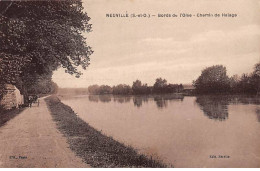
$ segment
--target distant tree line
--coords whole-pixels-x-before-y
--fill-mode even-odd
[[[120,94],[124,95],[131,94],[137,94],[135,95],[142,94],[157,94],[174,93],[178,93],[182,91],[183,89],[183,85],[181,84],[167,84],[167,80],[161,78],[157,78],[153,86],[148,86],[145,82],[144,84],[139,80],[134,81],[132,85],[132,87],[128,85],[124,84],[120,84],[115,86],[101,85],[102,86],[96,85],[92,85],[88,87],[88,90],[90,94],[115,94],[119,95]]]
[[[61,95],[87,95],[88,93],[88,89],[86,88],[58,88],[58,94]]]
[[[252,73],[248,74],[242,74],[242,76],[235,75],[231,77],[228,77],[226,68],[222,65],[215,65],[207,68],[203,70],[200,76],[194,81],[193,80],[193,85],[195,88],[195,92],[199,94],[259,94],[260,92],[260,62],[255,65],[254,70]]]
[[[194,89],[192,93],[197,94],[260,94],[260,62],[255,65],[252,73],[246,74],[242,74],[242,76],[234,75],[230,77],[227,74],[227,70],[225,66],[221,65],[214,65],[210,67],[205,68],[197,79],[193,81],[193,85],[195,89]],[[121,84],[111,87],[107,85],[92,85],[88,87],[89,94],[137,94],[135,95],[142,94],[158,94],[175,93],[179,93],[183,92],[184,88],[182,84],[168,84],[166,79],[157,78],[153,86],[149,86],[145,83],[143,83],[139,80],[134,81],[131,88],[129,85]]]

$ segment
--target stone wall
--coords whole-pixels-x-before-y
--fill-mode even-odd
[[[6,84],[5,87],[5,93],[3,97],[0,102],[1,105],[6,109],[18,108],[19,106],[20,105],[24,103],[23,95],[21,95],[19,90],[13,85],[9,84]]]

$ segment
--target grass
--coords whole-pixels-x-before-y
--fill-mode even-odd
[[[143,167],[156,168],[167,167],[161,161],[155,160],[146,156],[142,154],[137,153],[132,147],[125,145],[116,141],[111,137],[109,137],[96,130],[87,123],[78,117],[72,109],[68,106],[64,104],[55,96],[52,96],[45,99],[46,102],[57,125],[60,132],[64,134],[67,139],[71,149],[75,152],[77,156],[82,157],[83,161],[89,164],[93,167]]]
[[[4,125],[5,125],[5,123],[13,118],[22,112],[25,108],[15,109],[8,110],[4,110],[2,106],[0,106],[0,127]]]

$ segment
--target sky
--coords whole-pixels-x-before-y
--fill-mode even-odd
[[[83,74],[79,79],[66,73],[62,68],[54,72],[53,79],[61,88],[68,87],[87,87],[92,84],[107,85],[126,84],[131,85],[137,79],[149,85],[153,85],[156,78],[160,77],[164,78],[170,83],[177,83],[190,84],[200,75],[202,70],[210,66],[220,64],[226,66],[229,77],[235,74],[251,73],[255,64],[260,61],[260,0],[149,0],[83,0],[84,9],[91,18],[90,22],[93,28],[91,33],[84,34],[87,38],[87,44],[93,48],[94,52],[90,57],[90,66],[85,70],[81,70]],[[156,17],[148,18],[108,18],[105,14],[124,13],[135,14],[143,13],[156,15],[161,14],[171,14],[190,13],[194,15],[208,13],[215,14],[230,13],[239,15],[233,18],[221,17],[217,18],[213,17],[204,18],[192,17],[178,17],[160,18]]]

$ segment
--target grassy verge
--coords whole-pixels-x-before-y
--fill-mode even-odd
[[[133,148],[125,145],[116,141],[112,138],[107,136],[96,130],[87,123],[78,117],[70,107],[61,103],[59,99],[55,96],[52,96],[45,99],[48,106],[50,110],[54,120],[57,124],[59,130],[66,136],[71,149],[75,152],[77,156],[81,157],[85,162],[89,164],[93,167],[157,167],[166,167],[166,165],[161,162],[137,153]]]
[[[24,110],[24,108],[16,109],[8,110],[4,110],[1,106],[0,108],[0,127],[4,125],[5,123],[13,118],[19,114]]]

